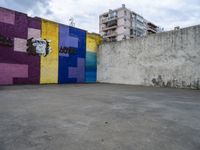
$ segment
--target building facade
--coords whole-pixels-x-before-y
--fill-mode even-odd
[[[134,38],[135,37],[139,37],[158,32],[159,27],[143,18],[142,16],[126,8],[124,4],[123,3],[122,7],[114,10],[108,10],[110,11],[103,14],[99,16],[99,31],[104,41],[120,41],[126,39]]]

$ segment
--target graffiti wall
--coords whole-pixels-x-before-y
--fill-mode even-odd
[[[0,8],[0,32],[1,40],[2,44],[0,44],[0,84],[39,84],[40,82],[40,57],[38,56],[29,55],[26,50],[27,39],[31,37],[35,38],[40,37],[41,25],[41,20],[37,18],[30,18],[25,14],[4,9]]]
[[[96,51],[99,44],[101,44],[102,40],[100,36],[97,34],[93,34],[87,33],[87,40],[86,44],[87,43],[86,60],[86,70],[85,77],[86,82],[96,82],[97,76],[97,61],[96,52],[98,51]]]
[[[50,54],[45,57],[41,57],[40,66],[40,82],[41,84],[52,83],[58,83],[58,45],[59,37],[58,39],[59,31],[59,25],[56,23],[50,21],[44,20],[42,20],[42,36],[41,34],[42,39],[44,39],[51,40],[50,44],[52,50]]]
[[[96,35],[87,33],[86,31],[39,18],[33,18],[29,17],[25,14],[18,12],[6,9],[0,7],[0,85],[25,84],[40,84],[57,83],[61,84],[68,83],[73,83],[96,82],[96,49],[101,38]]]
[[[65,83],[69,83],[84,82],[85,80],[85,64],[86,44],[86,31],[72,27],[71,27],[64,25],[59,25],[59,83],[61,84]]]

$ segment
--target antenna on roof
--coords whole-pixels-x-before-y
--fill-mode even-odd
[[[70,17],[69,21],[69,25],[73,27],[75,27],[75,25],[74,18],[72,17]]]

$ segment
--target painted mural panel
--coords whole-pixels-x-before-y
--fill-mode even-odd
[[[72,27],[71,27],[64,25],[59,25],[59,83],[63,84],[66,83],[78,83],[85,82],[85,64],[86,46],[86,31]]]
[[[35,17],[35,18],[28,17],[26,14],[6,9],[0,7],[0,85],[15,84],[37,84],[58,83],[62,84],[67,83],[73,83],[96,82],[96,50],[102,39],[96,34],[88,34],[83,30],[77,28],[71,27]],[[86,49],[86,42],[87,44],[87,52]]]
[[[56,23],[50,21],[44,20],[42,20],[42,39],[46,39],[51,41],[50,43],[51,49],[51,53],[45,57],[41,56],[41,65],[40,63],[41,70],[40,79],[40,83],[44,84],[47,83],[58,83],[58,45],[59,35],[58,37],[59,31],[59,25]]]
[[[14,26],[15,22],[15,12],[13,11],[9,11],[11,10],[5,9],[0,7],[0,21],[7,24],[13,24]]]
[[[32,56],[27,54],[26,49],[26,42],[28,38],[29,37],[27,36],[31,34],[29,29],[32,28],[32,29],[41,30],[41,20],[37,18],[30,18],[25,14],[9,10],[2,8],[0,8],[0,40],[2,43],[0,42],[0,84],[39,84],[40,74],[40,57],[38,56]]]
[[[87,47],[86,56],[86,70],[85,72],[86,82],[96,82],[97,74],[97,64],[96,51],[98,46],[102,41],[101,37],[99,35],[95,34],[93,34],[87,33],[87,41],[86,43]]]

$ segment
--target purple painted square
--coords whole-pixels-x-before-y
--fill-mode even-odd
[[[15,23],[15,12],[13,11],[7,10],[9,9],[1,8],[0,6],[0,22],[8,24],[12,24],[13,26]]]
[[[17,45],[13,45],[15,46],[11,47],[0,45],[0,63],[5,64],[12,64],[13,67],[9,70],[6,71],[1,69],[0,72],[0,78],[4,80],[4,84],[6,84],[5,82],[9,82],[7,84],[8,84],[12,81],[13,84],[39,84],[40,82],[40,56],[36,56],[28,55],[25,50],[26,42],[28,34],[28,28],[37,29],[35,30],[41,29],[41,21],[37,19],[27,17],[27,15],[22,13],[16,12],[15,13],[15,23],[14,25],[0,22],[0,32],[3,36],[11,38],[14,42],[14,38],[16,39],[20,39],[20,41],[15,43],[17,44],[21,44],[24,46]],[[21,66],[26,65],[27,70],[27,74],[19,74],[21,73],[16,71],[18,70],[23,70]],[[12,72],[10,77],[14,79],[5,80],[5,72]],[[15,47],[17,51],[14,51],[14,47]],[[19,42],[22,41],[24,42]]]
[[[15,37],[22,38],[26,39],[27,38],[28,30],[28,19],[27,15],[22,13],[16,12],[15,15],[15,24],[14,28],[15,32]]]

